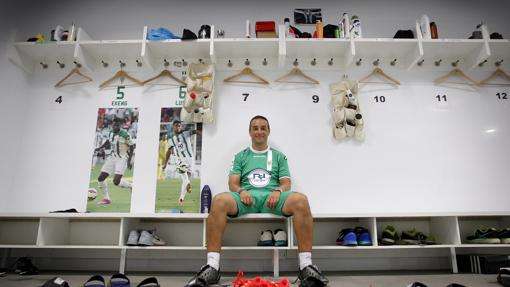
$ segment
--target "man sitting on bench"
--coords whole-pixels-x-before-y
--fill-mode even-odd
[[[312,262],[311,256],[313,232],[313,220],[307,198],[304,194],[290,191],[291,187],[291,180],[286,155],[268,145],[268,137],[270,133],[269,121],[263,116],[258,115],[251,119],[249,125],[249,133],[252,141],[251,146],[244,149],[235,155],[229,175],[229,186],[230,192],[221,193],[214,196],[210,213],[207,219],[207,265],[203,266],[200,270],[188,283],[188,287],[213,285],[220,281],[220,270],[219,265],[222,240],[228,217],[236,217],[251,213],[269,213],[286,216],[293,216],[294,229],[298,240],[299,264],[299,271],[298,278],[303,281],[311,277],[327,284],[328,280]]]

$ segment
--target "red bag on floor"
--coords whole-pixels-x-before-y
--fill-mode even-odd
[[[239,271],[236,278],[233,282],[233,287],[290,287],[289,280],[285,278],[282,279],[276,282],[269,281],[262,278],[258,276],[252,279],[246,279],[242,278],[245,272]]]

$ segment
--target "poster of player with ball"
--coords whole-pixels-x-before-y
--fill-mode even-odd
[[[87,212],[130,212],[132,186],[133,170],[135,158],[137,132],[138,128],[138,108],[98,108],[94,146],[92,153],[91,171],[88,192]]]
[[[181,107],[173,107],[171,108],[162,108],[159,135],[158,166],[156,192],[156,203],[155,210],[159,213],[163,212],[178,213],[198,213],[200,201],[200,174],[202,143],[202,123],[186,124],[180,120]]]

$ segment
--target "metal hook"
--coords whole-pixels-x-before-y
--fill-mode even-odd
[[[122,68],[126,66],[126,63],[125,63],[120,60],[119,61],[120,67]]]
[[[249,59],[246,59],[244,63],[247,67],[248,65],[249,67],[250,63]]]
[[[502,59],[500,60],[495,62],[495,66],[498,67],[502,65],[500,64],[502,64],[504,60]]]
[[[48,67],[48,65],[42,62],[40,62],[41,65],[43,69],[47,69]]]
[[[232,67],[233,65],[233,64],[229,58],[227,65],[228,67]]]
[[[418,66],[422,66],[424,62],[424,59],[420,60],[417,64]]]
[[[103,59],[101,62],[104,68],[107,68],[108,67],[108,63],[103,61]]]
[[[360,58],[357,62],[356,60],[356,65],[359,66],[361,65],[362,59]]]
[[[440,66],[440,65],[442,61],[442,59],[440,59],[434,62],[435,66]]]
[[[58,61],[57,62],[57,63],[61,69],[65,67],[65,64]]]
[[[487,61],[487,59],[482,62],[477,65],[480,67],[482,67]]]
[[[188,62],[187,64],[187,60],[186,62],[183,58],[182,60],[182,64],[183,66],[187,66]]]
[[[265,67],[268,63],[267,59],[265,57],[262,62],[262,63]]]
[[[200,64],[204,64],[203,60],[200,58],[199,57],[199,62]]]
[[[456,67],[460,61],[461,60],[457,60],[453,62],[450,64],[454,67]]]
[[[299,64],[298,59],[296,58],[293,63],[294,66],[298,66]]]
[[[328,65],[331,66],[333,65],[333,58],[332,58],[328,61]]]
[[[142,62],[137,59],[136,62],[138,67],[142,67]]]
[[[390,63],[391,66],[395,66],[395,65],[397,61],[396,57],[395,59],[393,59]]]
[[[374,61],[373,60],[373,65],[376,66],[380,65],[379,64],[379,61],[381,60],[377,59]]]
[[[168,59],[164,59],[164,67],[167,67],[171,64],[166,60]]]
[[[73,61],[73,63],[77,66],[75,67],[80,68],[83,66],[81,64],[76,61]]]
[[[311,65],[314,66],[317,64],[316,58],[313,58],[312,62],[311,60]]]

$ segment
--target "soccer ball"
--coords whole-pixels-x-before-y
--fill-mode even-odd
[[[92,201],[96,199],[98,194],[97,190],[94,188],[89,188],[88,191],[88,201]]]

